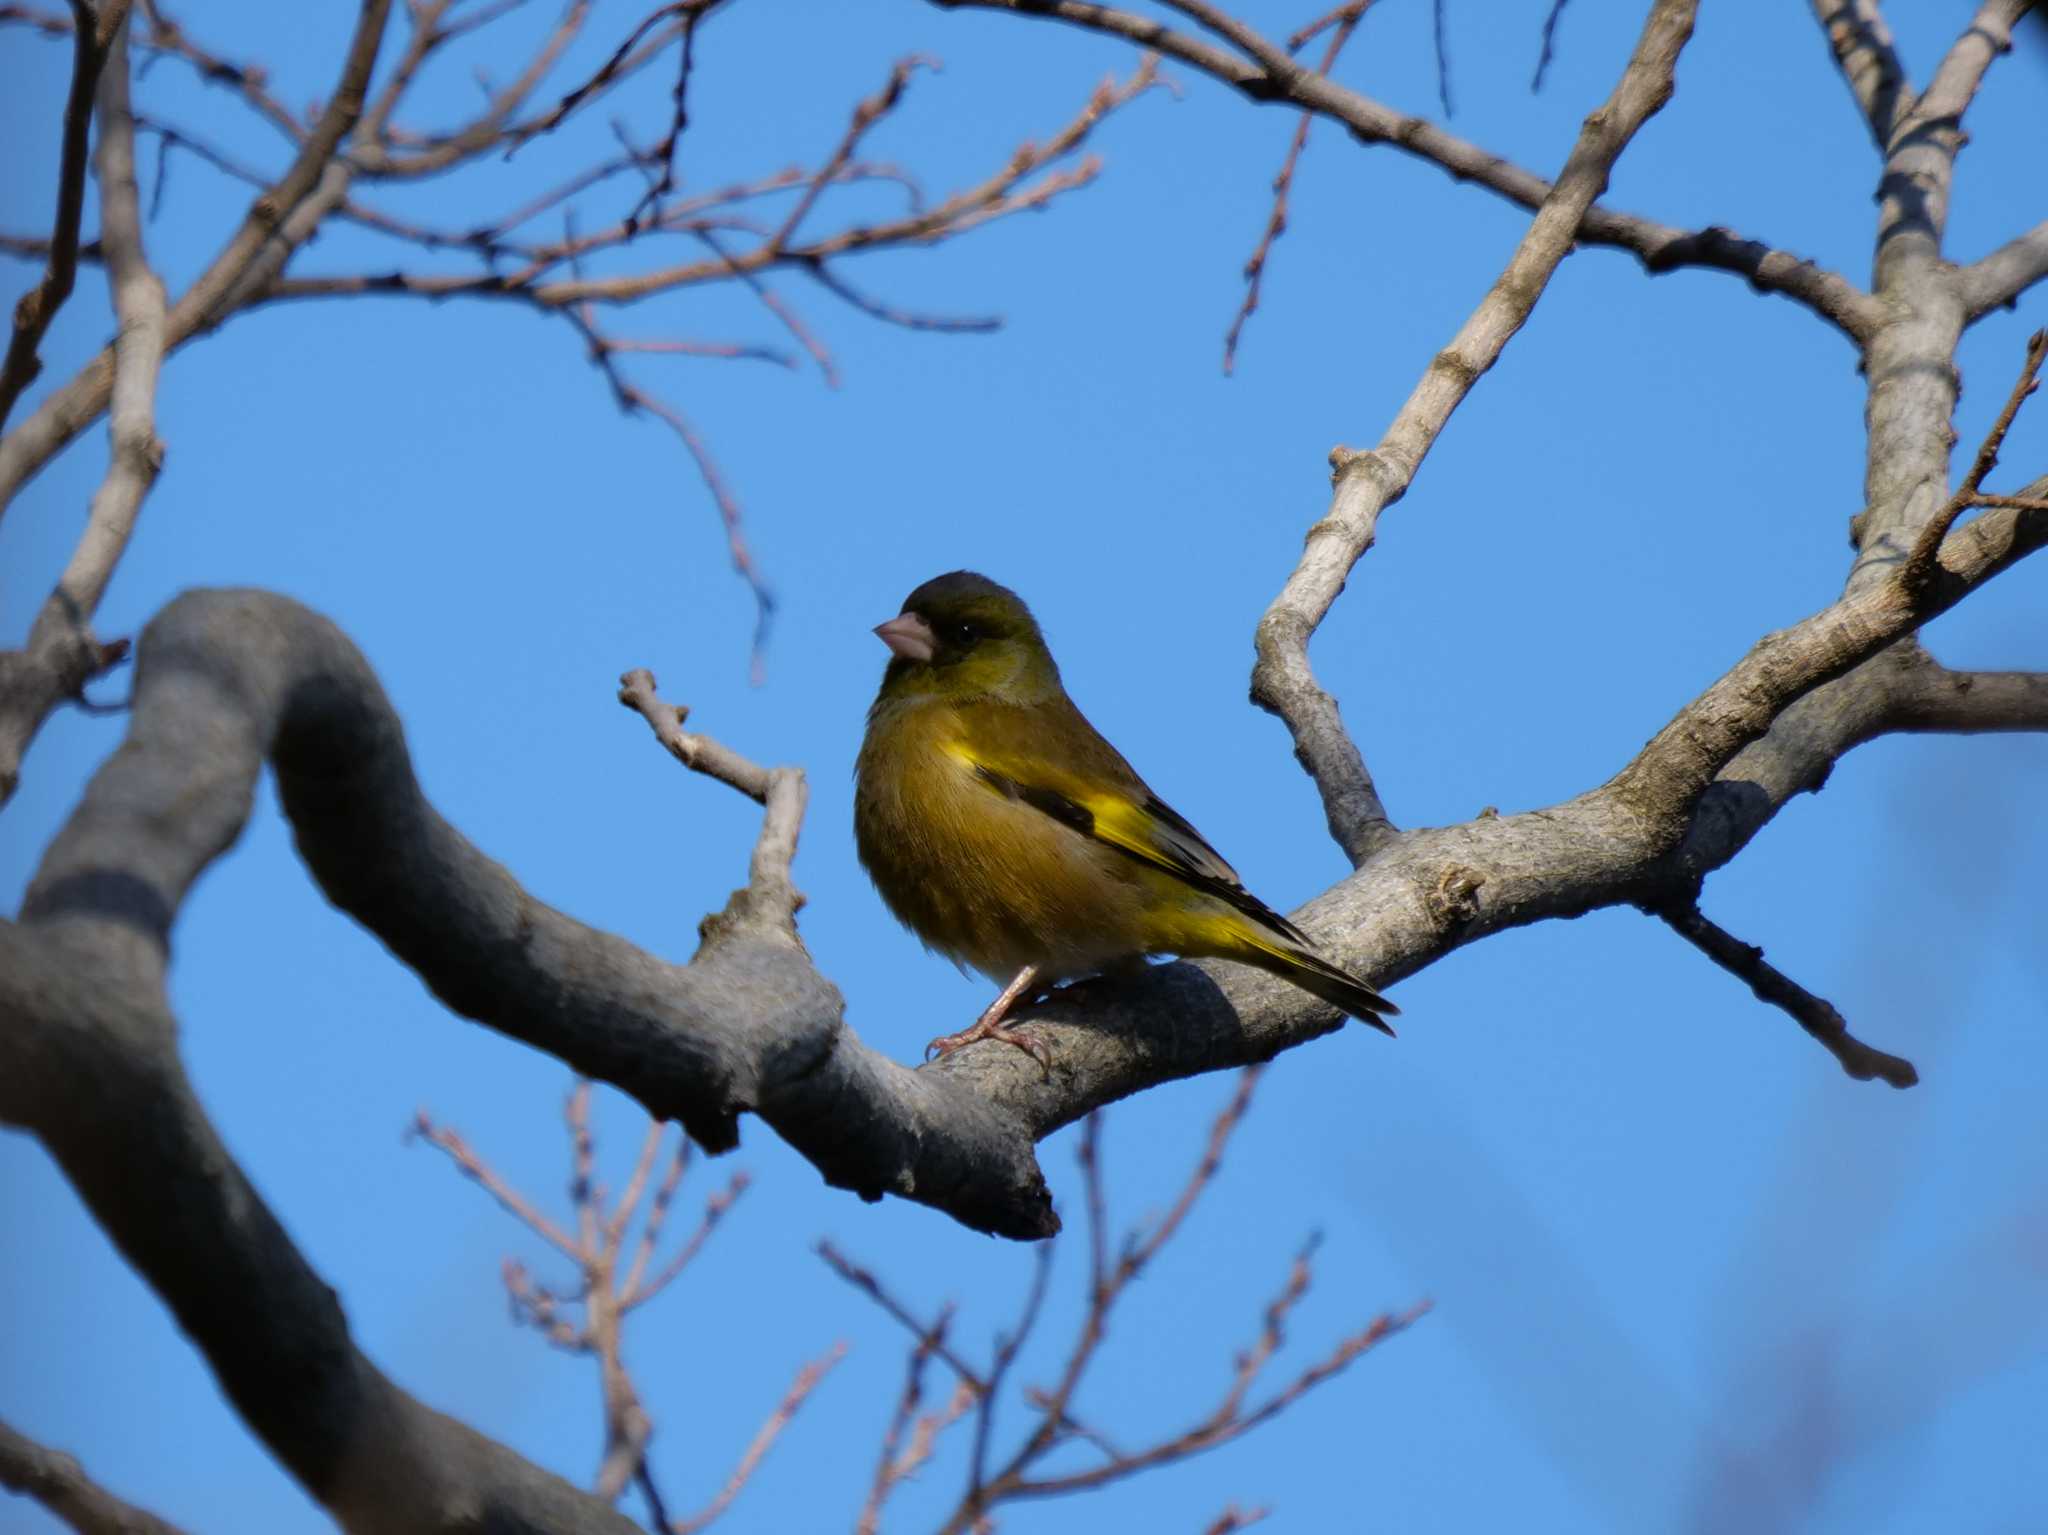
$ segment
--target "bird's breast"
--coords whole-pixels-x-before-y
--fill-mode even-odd
[[[971,767],[969,729],[954,710],[930,704],[883,712],[872,722],[857,765],[856,836],[859,855],[892,912],[930,947],[1003,980],[1027,964],[1040,965],[1054,978],[1091,971],[1112,960],[1145,951],[1144,890],[1132,861],[1037,809],[993,790]]]

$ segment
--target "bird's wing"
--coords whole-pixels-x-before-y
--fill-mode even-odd
[[[1224,902],[1292,940],[1307,944],[1301,931],[1244,889],[1236,872],[1186,819],[1157,797],[1115,749],[1067,702],[1057,718],[1027,718],[1055,712],[1043,708],[982,714],[977,727],[949,741],[947,751],[989,789],[1032,808],[1076,832],[1159,869]]]

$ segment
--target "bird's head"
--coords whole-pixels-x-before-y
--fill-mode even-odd
[[[1014,592],[974,572],[956,571],[923,583],[904,600],[902,613],[874,630],[892,652],[881,694],[887,698],[933,693],[950,697],[993,696],[1024,702],[1059,686],[1057,670],[1029,608]]]

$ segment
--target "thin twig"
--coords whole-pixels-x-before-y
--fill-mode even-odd
[[[1227,376],[1233,373],[1238,344],[1244,326],[1258,306],[1264,270],[1274,244],[1287,227],[1289,194],[1296,169],[1310,133],[1315,114],[1305,111],[1297,121],[1284,162],[1272,185],[1274,200],[1264,232],[1243,270],[1247,285],[1243,300],[1226,334],[1222,369]],[[1336,29],[1318,67],[1319,74],[1330,75],[1341,52],[1373,0],[1353,0],[1289,40],[1290,53],[1329,24]]]
[[[85,0],[70,0],[74,20],[72,74],[63,114],[56,203],[48,260],[42,280],[16,304],[8,345],[0,367],[0,429],[4,427],[16,401],[43,369],[37,347],[73,289],[76,273],[95,89],[114,39],[126,23],[128,0],[103,0],[99,17]]]
[[[1695,906],[1659,908],[1656,914],[1679,934],[1723,968],[1748,983],[1758,999],[1785,1011],[1813,1038],[1836,1057],[1846,1074],[1858,1080],[1881,1079],[1897,1089],[1914,1086],[1919,1080],[1916,1068],[1907,1060],[1865,1044],[1851,1035],[1844,1017],[1832,1004],[1809,992],[1765,961],[1763,949],[1742,942],[1709,920]]]
[[[1437,73],[1437,84],[1440,104],[1447,119],[1455,115],[1452,98],[1447,33],[1446,0],[1433,0],[1432,19],[1432,31]]]
[[[1539,54],[1532,77],[1530,89],[1532,94],[1540,93],[1548,69],[1554,59],[1556,34],[1567,0],[1552,0],[1541,28]]]
[[[420,1109],[408,1131],[408,1138],[420,1138],[448,1154],[463,1174],[482,1186],[505,1210],[569,1258],[580,1263],[585,1253],[581,1245],[509,1184],[473,1150],[457,1132],[434,1124],[425,1110]]]
[[[695,1515],[669,1522],[676,1535],[694,1535],[722,1515],[751,1478],[766,1453],[828,1372],[844,1357],[848,1346],[841,1341],[822,1357],[804,1366],[777,1407],[763,1424],[730,1477],[710,1503]]]
[[[1995,422],[1981,444],[1970,469],[1958,490],[1920,533],[1898,577],[1909,593],[1923,593],[1933,578],[1943,540],[1962,513],[1969,508],[2005,506],[2022,512],[2036,509],[2031,497],[2003,497],[1981,494],[1978,486],[1995,465],[2006,435],[2023,402],[2038,389],[2038,375],[2048,355],[2048,330],[2039,330],[2028,339],[2022,368]]]
[[[29,1497],[81,1535],[183,1535],[178,1527],[119,1498],[91,1479],[75,1457],[39,1444],[0,1421],[0,1488]]]

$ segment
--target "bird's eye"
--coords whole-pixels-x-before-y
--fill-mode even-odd
[[[947,637],[958,643],[968,644],[978,637],[978,631],[972,623],[961,621],[946,626]]]

